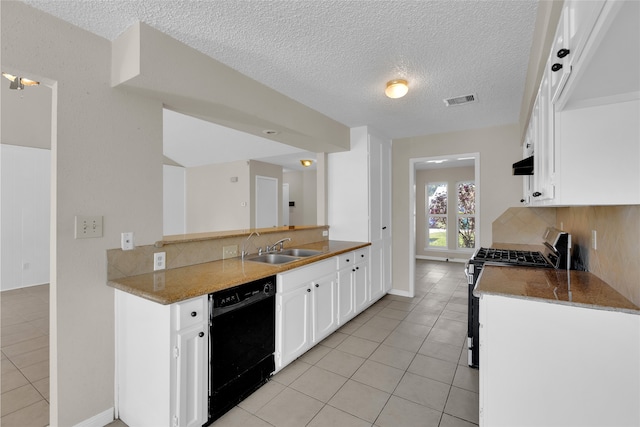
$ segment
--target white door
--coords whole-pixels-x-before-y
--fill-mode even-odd
[[[256,190],[255,194],[256,202],[256,221],[255,228],[263,228],[278,227],[278,179],[270,177],[256,176]]]

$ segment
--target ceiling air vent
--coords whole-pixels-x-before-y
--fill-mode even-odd
[[[477,96],[474,94],[468,94],[470,95],[466,95],[445,99],[444,98],[444,102],[447,107],[450,106],[460,105],[469,103],[473,102],[477,102]]]

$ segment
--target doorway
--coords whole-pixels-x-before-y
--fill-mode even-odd
[[[436,170],[451,168],[451,169],[469,166],[473,166],[473,177],[475,185],[475,242],[479,242],[481,230],[479,226],[480,222],[480,153],[470,153],[452,154],[443,156],[410,158],[410,180],[409,185],[410,197],[409,219],[410,226],[409,250],[412,260],[409,264],[409,289],[410,295],[414,295],[415,289],[415,268],[417,252],[418,233],[426,232],[422,224],[418,224],[418,216],[424,217],[425,205],[418,205],[418,193],[426,191],[422,186],[418,188],[417,174],[419,170],[431,169]],[[424,256],[420,258],[453,261],[463,261],[471,256],[473,249],[469,248],[451,252],[442,251],[441,256],[430,257]],[[422,215],[418,215],[418,209],[422,210]]]
[[[9,402],[3,409],[1,424],[30,425],[37,424],[46,425],[50,423],[50,412],[56,412],[56,333],[56,285],[55,281],[56,245],[55,220],[56,194],[56,124],[57,84],[34,75],[13,70],[12,74],[39,81],[41,85],[20,90],[10,90],[6,80],[2,79],[2,132],[1,139],[2,174],[0,195],[2,210],[2,246],[0,250],[2,277],[0,281],[3,322],[2,334],[3,402]]]

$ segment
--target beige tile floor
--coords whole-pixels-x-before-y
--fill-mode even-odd
[[[388,295],[273,377],[271,381],[214,423],[214,427],[244,426],[309,427],[359,426],[396,427],[467,427],[478,425],[478,371],[468,367],[465,344],[467,324],[467,287],[462,264],[418,260],[416,267],[416,298],[407,298]]]
[[[1,394],[0,399],[1,413],[0,424],[4,427],[41,427],[49,425],[49,285],[41,285],[16,290],[4,291],[0,293],[1,328],[0,337],[1,363]]]
[[[478,371],[466,366],[466,350],[464,346],[466,334],[467,287],[461,264],[427,261],[418,261],[416,265],[416,297],[407,298],[388,295],[273,377],[271,381],[214,423],[214,427],[242,426],[343,427],[355,426],[398,427],[467,427],[478,425]],[[2,292],[2,427],[46,426],[48,422],[48,287],[36,287],[23,290]],[[109,427],[128,427],[118,419]]]

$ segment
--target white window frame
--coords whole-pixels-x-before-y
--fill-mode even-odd
[[[456,182],[455,188],[456,206],[456,219],[455,223],[456,237],[456,250],[474,252],[478,244],[477,233],[478,224],[477,219],[477,212],[478,208],[477,201],[477,186],[475,180],[464,180]],[[460,214],[458,207],[458,193],[460,185],[465,183],[473,183],[474,187],[474,194],[475,214]],[[474,247],[470,248],[460,247],[459,232],[460,218],[474,218],[475,227],[474,232]]]
[[[425,233],[426,233],[425,240],[425,250],[449,250],[449,230],[450,226],[449,221],[449,210],[450,194],[448,182],[444,181],[438,181],[434,182],[427,182],[424,189],[425,193]],[[446,187],[447,195],[447,213],[443,214],[429,214],[429,199],[428,190],[430,185],[440,186],[444,185]],[[437,217],[444,218],[447,225],[445,233],[445,240],[446,244],[443,246],[435,246],[431,245],[429,237],[429,221],[430,217]]]

